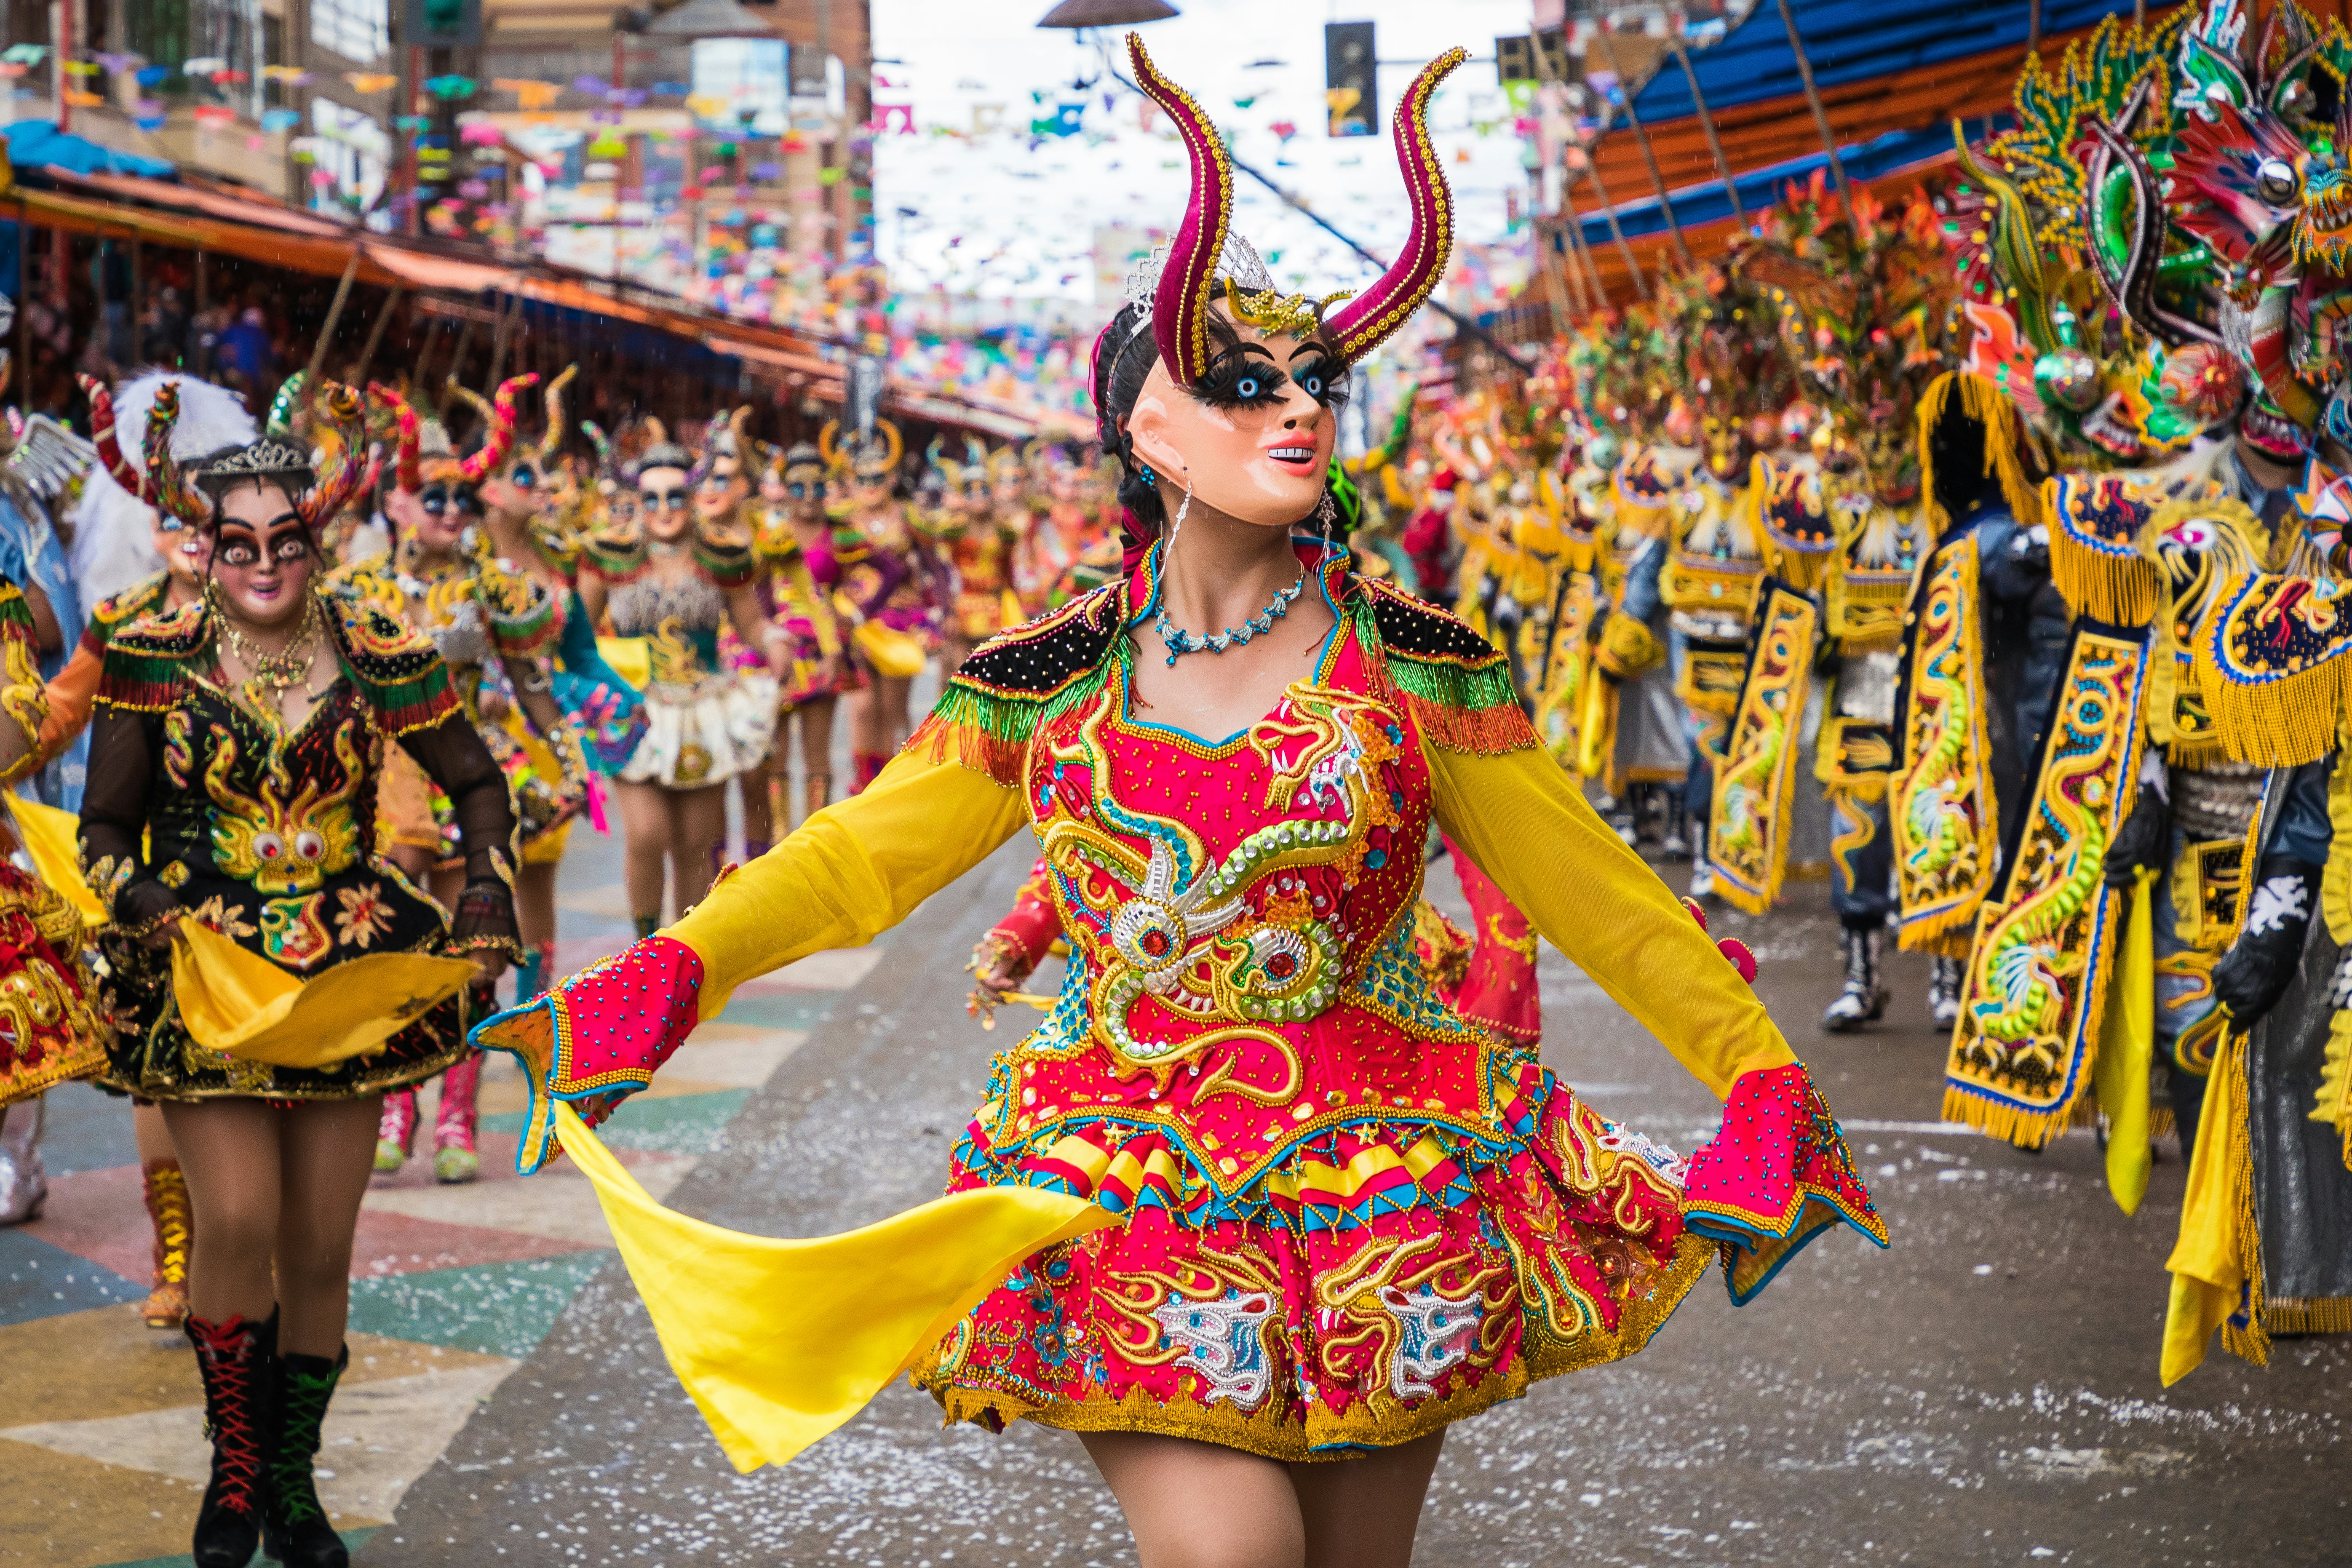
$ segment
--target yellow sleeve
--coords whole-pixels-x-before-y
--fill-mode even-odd
[[[664,933],[690,946],[704,964],[698,1015],[704,1021],[718,1016],[739,984],[815,952],[863,944],[903,920],[925,900],[986,858],[1030,821],[1022,794],[952,760],[935,760],[929,747],[908,747],[864,792],[820,811],[764,855],[723,878],[705,899]]]
[[[1654,872],[1601,820],[1570,776],[1538,749],[1524,747],[1497,754],[1475,755],[1424,746],[1433,773],[1437,816],[1442,826],[1549,939],[1655,1037],[1720,1100],[1743,1073],[1782,1067],[1797,1059],[1761,1002]]]

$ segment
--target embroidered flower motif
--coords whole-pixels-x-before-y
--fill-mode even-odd
[[[258,927],[243,920],[236,907],[227,903],[222,896],[215,894],[193,910],[191,916],[196,922],[235,941],[257,934]]]
[[[337,889],[337,897],[342,908],[334,919],[341,943],[368,949],[375,939],[389,931],[393,922],[380,888],[369,887]]]

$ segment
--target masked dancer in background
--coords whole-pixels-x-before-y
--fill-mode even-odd
[[[80,837],[89,883],[107,906],[113,1087],[162,1101],[188,1177],[198,1234],[187,1326],[204,1379],[214,1458],[193,1542],[198,1563],[244,1563],[259,1540],[284,1563],[340,1564],[348,1560],[315,1496],[311,1456],[345,1356],[343,1342],[352,1237],[383,1091],[427,1078],[465,1053],[463,1000],[453,996],[397,1028],[375,1053],[317,1068],[276,1066],[209,1049],[189,1031],[177,926],[198,923],[262,964],[304,983],[362,954],[419,952],[476,955],[483,987],[516,955],[512,911],[513,824],[505,778],[467,716],[432,642],[370,605],[320,592],[316,532],[364,476],[357,400],[326,387],[320,428],[331,454],[322,475],[298,447],[269,437],[184,468],[170,455],[177,397],[168,385],[157,395],[145,450],[158,504],[196,531],[206,547],[205,597],[118,627],[107,649]],[[378,854],[367,808],[394,746],[410,755],[451,802],[466,872],[454,921]]]
[[[464,459],[452,454],[438,422],[423,421],[388,388],[373,389],[395,421],[394,460],[385,476],[383,511],[395,532],[394,551],[336,570],[324,580],[328,591],[390,616],[430,640],[448,670],[459,707],[509,780],[524,856],[549,836],[560,834],[585,800],[586,767],[577,738],[549,689],[556,600],[549,586],[493,552],[483,524],[483,481],[510,461],[515,382],[499,392],[504,405],[480,449]],[[387,756],[376,798],[380,837],[392,858],[428,883],[445,905],[460,897],[471,867],[451,852],[454,801],[441,805],[422,769],[396,754]],[[434,1174],[443,1183],[470,1182],[479,1173],[477,1134],[480,1056],[467,1052],[443,1077],[434,1131]],[[415,1087],[392,1088],[384,1100],[374,1168],[396,1172],[409,1156],[420,1116]],[[510,472],[498,481],[510,506],[518,486]]]
[[[1192,150],[1195,206],[1096,344],[1093,384],[1137,539],[1156,541],[1134,574],[981,648],[877,782],[725,879],[688,918],[482,1032],[522,1058],[535,1090],[525,1163],[545,1153],[554,1097],[601,1117],[750,977],[808,952],[866,942],[1025,828],[1039,835],[1074,956],[1062,998],[1036,1033],[999,1055],[941,1203],[830,1243],[740,1242],[632,1197],[628,1225],[650,1249],[688,1245],[737,1270],[663,1279],[660,1332],[743,1468],[783,1459],[850,1415],[906,1364],[954,1419],[997,1430],[1016,1418],[1076,1431],[1124,1508],[1144,1562],[1405,1563],[1444,1428],[1553,1375],[1632,1354],[1721,1255],[1746,1300],[1801,1242],[1842,1218],[1884,1238],[1828,1108],[1739,973],[1536,742],[1498,653],[1444,612],[1349,570],[1327,475],[1351,365],[1397,330],[1444,273],[1451,206],[1426,126],[1429,95],[1463,50],[1423,71],[1401,99],[1395,130],[1415,209],[1404,261],[1343,306],[1284,296],[1230,222],[1230,170],[1213,126],[1129,39],[1132,69]],[[1527,1049],[1472,1027],[1429,989],[1411,946],[1425,835],[1441,822],[1552,939],[1728,1104],[1720,1135],[1691,1163],[1597,1115]],[[932,1293],[854,1355],[808,1325],[867,1295],[885,1271]],[[608,1184],[628,1180],[572,1119],[564,1146]],[[1187,1350],[1213,1317],[1234,1358]],[[558,1019],[589,1054],[556,1053]]]
[[[819,451],[846,480],[848,494],[834,548],[843,575],[840,595],[855,624],[850,638],[852,660],[863,683],[853,690],[850,704],[850,743],[854,773],[851,794],[864,789],[896,751],[908,733],[909,682],[922,670],[937,631],[941,596],[930,580],[931,560],[908,522],[908,508],[894,496],[903,442],[895,425],[881,419],[876,436],[845,451],[835,445],[837,427],[830,422],[820,434]]]
[[[650,678],[644,696],[649,728],[617,778],[626,839],[625,879],[634,921],[647,933],[662,921],[666,877],[680,910],[698,903],[709,885],[726,847],[725,784],[766,759],[772,742],[777,684],[771,675],[735,670],[719,657],[720,626],[730,622],[747,647],[768,648],[767,618],[756,590],[760,563],[751,540],[739,531],[703,524],[693,509],[692,455],[668,441],[656,441],[639,455],[636,472],[637,520],[632,527],[603,529],[584,540],[580,591],[592,619],[607,619],[617,636],[646,638]]]
[[[771,616],[770,638],[780,650],[779,707],[770,769],[779,786],[788,784],[787,735],[797,727],[803,764],[803,820],[830,804],[833,722],[837,699],[856,678],[851,674],[834,599],[841,580],[826,511],[826,466],[815,447],[803,442],[779,456],[762,491],[777,490],[761,519],[758,540],[763,568],[760,589]],[[779,797],[775,816],[791,820]]]

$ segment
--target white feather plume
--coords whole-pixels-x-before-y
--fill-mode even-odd
[[[74,513],[69,563],[84,606],[92,605],[164,568],[152,543],[155,511],[120,487],[100,464],[91,469]],[[187,374],[150,372],[118,386],[113,393],[118,443],[127,459],[137,465],[156,390],[168,380],[180,385],[180,414],[173,434],[173,455],[186,461],[257,439],[259,427],[236,395]]]

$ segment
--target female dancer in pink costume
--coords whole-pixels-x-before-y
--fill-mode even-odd
[[[1545,752],[1515,700],[1504,656],[1448,615],[1349,569],[1326,479],[1349,367],[1401,326],[1444,273],[1451,214],[1424,114],[1457,49],[1423,73],[1400,102],[1396,127],[1416,220],[1397,267],[1344,306],[1285,296],[1230,228],[1230,174],[1217,132],[1129,38],[1135,76],[1176,124],[1193,157],[1192,210],[1096,346],[1097,406],[1139,536],[1159,536],[1137,572],[979,648],[877,783],[723,879],[688,917],[479,1032],[523,1060],[536,1100],[524,1162],[544,1155],[551,1096],[601,1118],[751,977],[809,952],[868,941],[1024,828],[1038,836],[1073,956],[1061,1000],[1034,1033],[1001,1053],[949,1169],[949,1197],[881,1228],[950,1214],[919,1258],[874,1253],[870,1231],[793,1245],[736,1238],[633,1200],[626,1221],[674,1269],[638,1276],[667,1346],[739,1466],[783,1458],[855,1411],[841,1336],[793,1331],[807,1304],[735,1288],[698,1257],[793,1272],[803,1293],[864,1305],[925,1280],[941,1310],[907,1313],[915,1339],[866,1347],[876,1388],[900,1359],[951,1418],[995,1430],[1019,1418],[1076,1433],[1126,1510],[1143,1563],[1403,1568],[1445,1427],[1554,1376],[1633,1354],[1720,1257],[1737,1300],[1752,1296],[1804,1241],[1841,1220],[1885,1239],[1829,1108],[1742,977]],[[1727,1105],[1720,1135],[1689,1163],[1596,1113],[1522,1044],[1469,1026],[1435,994],[1412,953],[1423,841],[1439,822],[1536,924]],[[1010,1243],[1022,1215],[1043,1223],[1004,1258],[964,1244],[981,1225]],[[696,1296],[725,1290],[727,1315],[695,1332]]]

